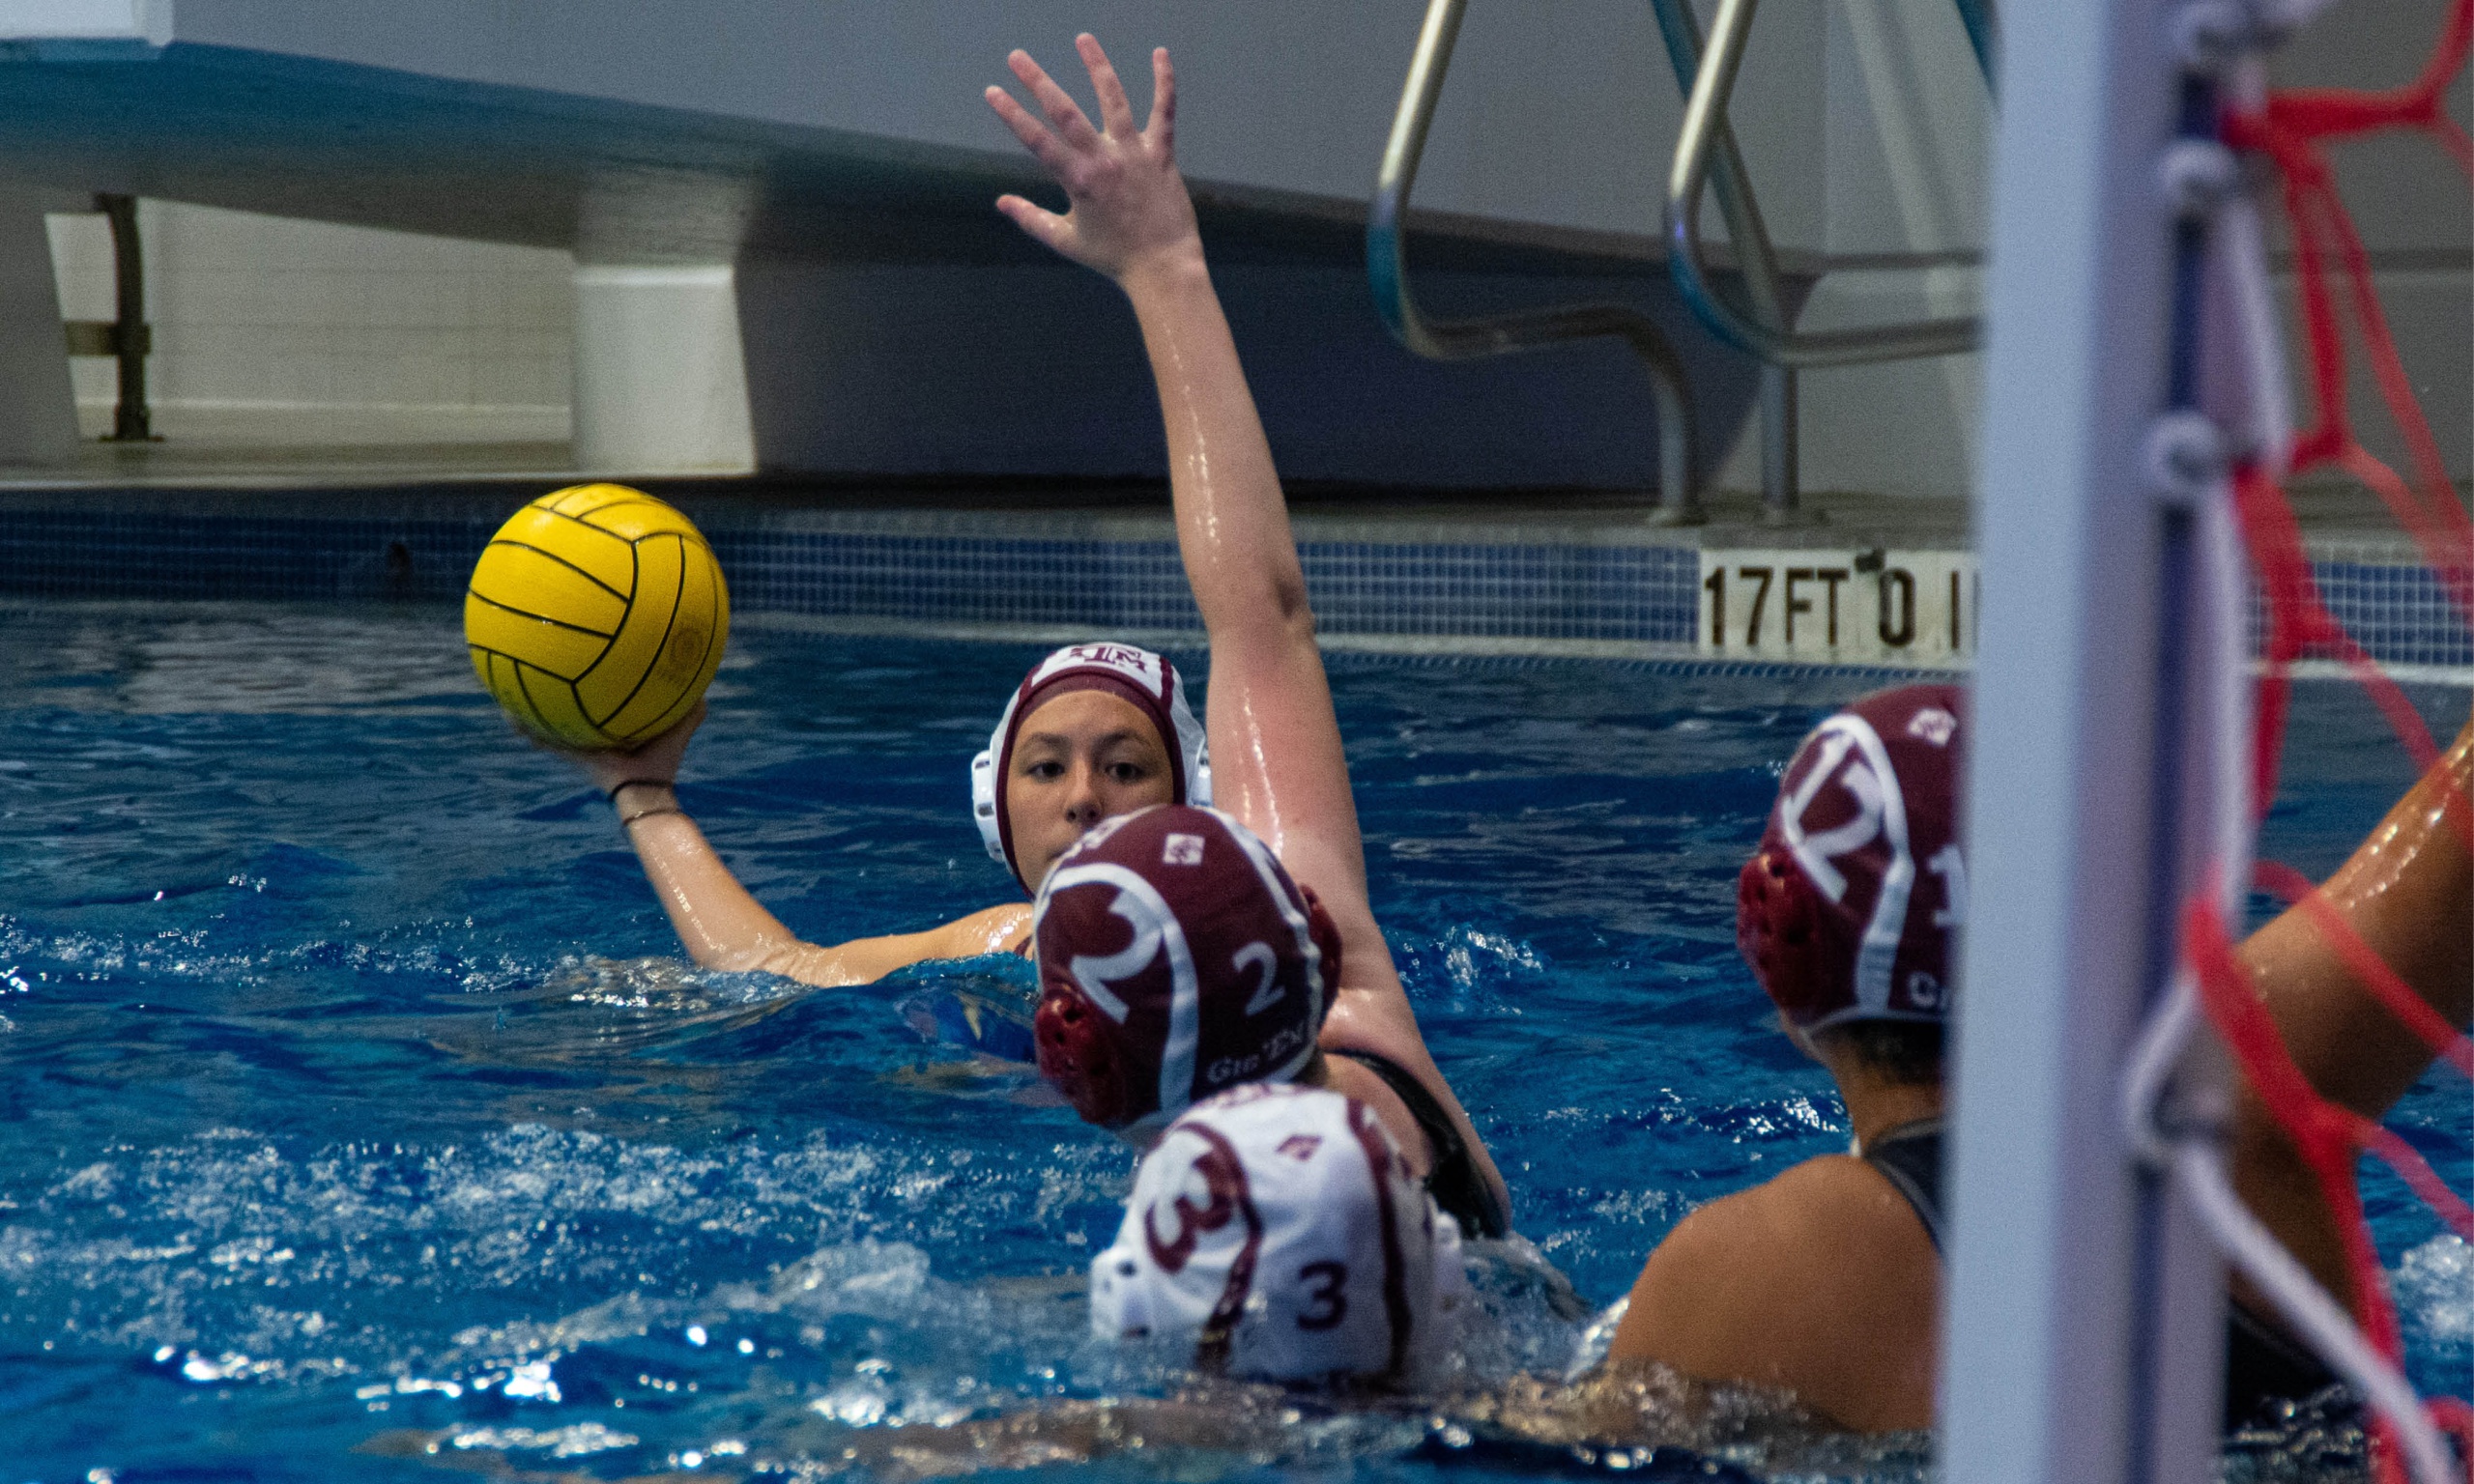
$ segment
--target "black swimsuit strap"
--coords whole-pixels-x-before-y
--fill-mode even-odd
[[[2229,1431],[2242,1425],[2276,1404],[2298,1402],[2326,1388],[2338,1380],[2317,1357],[2256,1316],[2239,1299],[2229,1302],[2223,1424]],[[1939,1252],[1944,1250],[1942,1184],[1942,1122],[1934,1119],[1899,1126],[1862,1147],[1861,1157],[1893,1184],[1915,1211]]]
[[[1374,1073],[1399,1098],[1429,1143],[1433,1159],[1425,1182],[1439,1209],[1457,1219],[1468,1236],[1499,1239],[1510,1234],[1508,1214],[1482,1177],[1463,1139],[1436,1099],[1421,1080],[1389,1059],[1373,1052],[1351,1049],[1327,1053],[1351,1059]]]
[[[1938,1254],[1946,1251],[1942,1195],[1942,1153],[1943,1127],[1942,1119],[1934,1118],[1898,1126],[1863,1145],[1860,1156],[1889,1182],[1914,1210]]]

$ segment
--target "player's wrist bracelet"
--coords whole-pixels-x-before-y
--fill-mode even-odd
[[[652,786],[666,788],[674,788],[675,785],[671,780],[651,779],[629,779],[612,785],[607,791],[607,796],[615,807],[619,793],[627,787],[636,786]]]
[[[623,829],[646,817],[663,814],[683,815],[684,811],[675,805],[657,805],[621,815],[618,821]]]

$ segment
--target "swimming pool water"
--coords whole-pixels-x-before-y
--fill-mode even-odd
[[[1118,1356],[1086,1340],[1079,1271],[1113,1230],[1132,1155],[1044,1097],[1030,1075],[930,1038],[939,996],[1025,997],[1028,971],[999,960],[919,970],[869,988],[826,991],[688,966],[601,800],[567,764],[521,744],[472,679],[450,613],[210,605],[40,605],[0,609],[0,1480],[429,1478],[442,1463],[607,1477],[687,1469],[832,1473],[885,1423],[996,1415],[1044,1399],[1167,1394],[1177,1382],[1160,1356]],[[1795,740],[1858,678],[1735,679],[1614,665],[1339,659],[1333,679],[1355,771],[1375,900],[1432,1046],[1513,1184],[1516,1225],[1595,1306],[1621,1295],[1651,1244],[1692,1206],[1846,1142],[1829,1084],[1776,1033],[1732,945],[1733,883]],[[819,941],[918,927],[1009,896],[965,813],[964,764],[1036,647],[747,631],[735,637],[682,797],[743,878],[794,930]],[[2407,781],[2408,766],[2353,693],[2305,686],[2268,849],[2316,873],[2332,867]],[[2423,1384],[2465,1395],[2474,1364],[2474,1266],[2394,1181],[2366,1185]],[[1213,1477],[1284,1457],[1346,1475],[1424,1474],[1422,1419],[1272,1416],[1249,1443],[1116,1456],[1089,1473]],[[1467,1385],[1562,1368],[1581,1327],[1518,1262],[1494,1255]],[[2464,1088],[2427,1079],[2392,1120],[2462,1190],[2474,1157]],[[1860,1457],[1848,1470],[1908,1477],[1913,1454]],[[2462,692],[2417,697],[2447,730]]]

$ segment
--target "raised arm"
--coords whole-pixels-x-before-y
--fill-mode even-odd
[[[830,947],[807,943],[793,935],[738,882],[677,803],[674,784],[685,748],[705,714],[702,702],[681,724],[633,754],[571,754],[601,789],[611,794],[624,831],[685,948],[698,964],[728,971],[775,973],[816,985],[867,984],[915,962],[1007,951],[1017,946],[1028,930],[1031,910],[1027,902],[990,908],[925,932],[853,940]]]
[[[990,103],[1065,187],[1073,209],[1061,215],[1008,194],[998,208],[1034,239],[1116,281],[1134,306],[1157,384],[1165,427],[1173,505],[1183,561],[1210,641],[1209,733],[1217,802],[1253,828],[1339,918],[1345,904],[1367,920],[1363,853],[1345,762],[1285,506],[1266,439],[1206,264],[1193,208],[1173,158],[1174,77],[1165,49],[1155,51],[1153,117],[1137,131],[1124,89],[1097,42],[1085,34],[1077,42],[1097,92],[1105,132],[1024,52],[1016,51],[1009,64],[1049,118],[1045,127],[1001,88],[989,89]]]
[[[1059,85],[1019,49],[1008,64],[1046,116],[1045,125],[1000,87],[987,90],[989,103],[1066,189],[1071,210],[1059,214],[1009,194],[997,206],[1030,237],[1116,281],[1134,306],[1157,385],[1165,427],[1173,508],[1185,568],[1208,634],[1211,661],[1206,723],[1216,802],[1268,842],[1294,877],[1320,896],[1341,932],[1345,981],[1321,1037],[1327,1049],[1371,1049],[1407,1068],[1439,1097],[1500,1195],[1501,1181],[1425,1047],[1367,899],[1363,846],[1343,750],[1288,517],[1262,426],[1210,276],[1190,198],[1173,159],[1174,76],[1165,48],[1153,51],[1154,98],[1149,123],[1137,128],[1125,90],[1100,44],[1087,34],[1077,39],[1101,109],[1098,128]]]
[[[2325,903],[2451,1026],[2463,1028],[2474,1010],[2474,858],[2469,858],[2464,828],[2474,778],[2474,722],[2470,722],[2436,766],[2406,794],[2320,890]],[[2245,941],[2240,952],[2299,1069],[2322,1095],[2365,1117],[2377,1118],[2409,1089],[2433,1059],[2431,1049],[2362,988],[2308,903],[2289,909]],[[2305,1165],[2247,1087],[2236,1127],[2235,1178],[2247,1202],[2335,1296],[2347,1293],[2345,1264],[2334,1226]]]

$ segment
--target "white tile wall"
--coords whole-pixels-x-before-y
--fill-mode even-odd
[[[571,260],[570,254],[281,218],[168,202],[145,201],[140,209],[150,317],[157,336],[149,372],[157,430],[190,440],[288,443],[426,442],[564,442],[570,431]],[[65,318],[108,320],[113,312],[110,238],[101,216],[57,214],[47,219]],[[90,436],[109,426],[114,371],[106,359],[72,360],[81,425]]]

